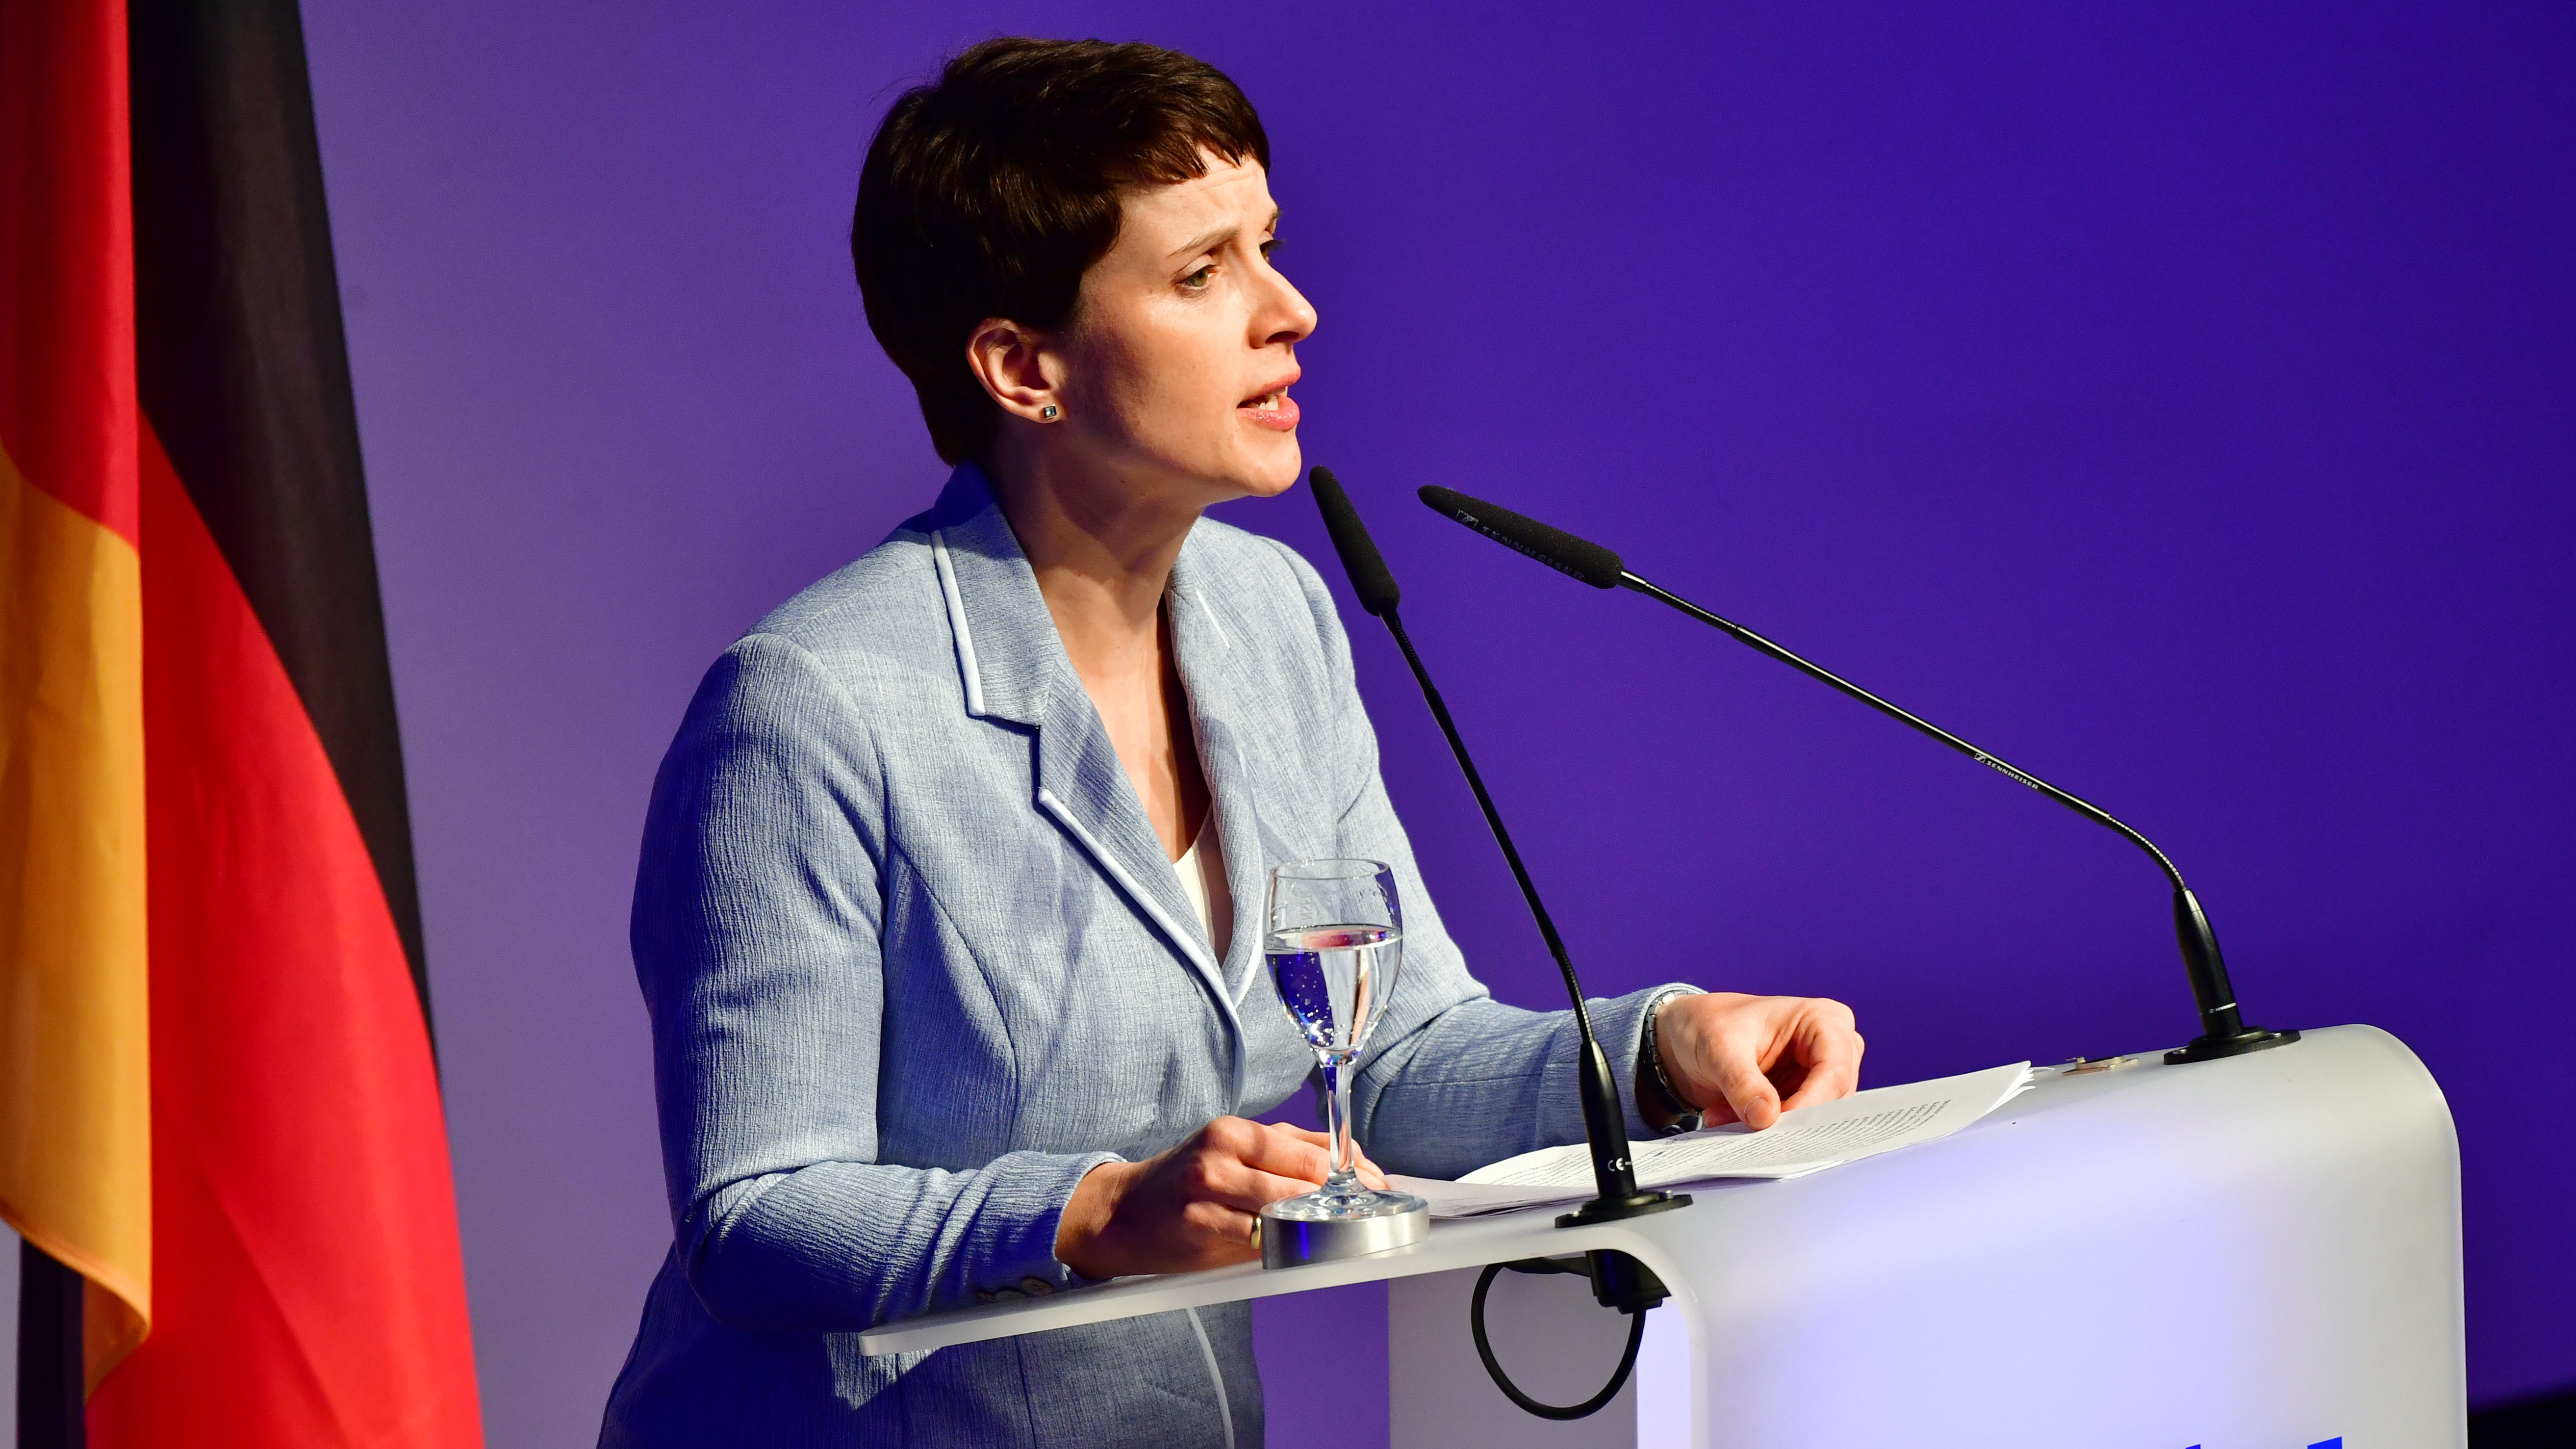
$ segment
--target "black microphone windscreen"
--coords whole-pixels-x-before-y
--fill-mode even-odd
[[[1384,617],[1398,606],[1401,592],[1341,485],[1329,469],[1318,465],[1310,471],[1309,483],[1329,535],[1360,604],[1370,615]]]
[[[1447,488],[1424,485],[1418,494],[1431,509],[1568,575],[1602,589],[1618,587],[1625,568],[1619,555],[1607,548],[1528,517]]]

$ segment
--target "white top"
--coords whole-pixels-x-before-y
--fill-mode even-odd
[[[1212,806],[1199,834],[1182,857],[1172,863],[1184,891],[1207,934],[1214,955],[1221,961],[1228,954],[1233,917],[1233,906],[1220,838],[1214,827],[1214,812]]]

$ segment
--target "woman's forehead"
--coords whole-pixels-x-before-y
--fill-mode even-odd
[[[1121,250],[1131,237],[1159,258],[1170,253],[1191,251],[1242,227],[1266,228],[1276,213],[1263,167],[1250,157],[1239,163],[1208,155],[1208,170],[1200,176],[1131,191],[1126,196],[1121,231]]]

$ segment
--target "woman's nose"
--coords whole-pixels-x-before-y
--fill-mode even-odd
[[[1256,314],[1254,331],[1257,346],[1303,341],[1315,330],[1318,319],[1315,309],[1301,293],[1279,273],[1272,269],[1268,274],[1268,292]]]

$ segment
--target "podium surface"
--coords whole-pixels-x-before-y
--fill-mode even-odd
[[[1436,1224],[1424,1244],[1378,1257],[1266,1272],[1257,1265],[1154,1278],[889,1323],[859,1336],[863,1354],[913,1351],[1200,1305],[1605,1247],[1636,1254],[1674,1291],[1652,1319],[1625,1430],[1520,1417],[1446,1337],[1468,1338],[1454,1295],[1401,1284],[1390,1296],[1393,1412],[1409,1446],[1593,1443],[1608,1429],[1635,1443],[1751,1447],[2099,1443],[2154,1449],[2301,1449],[2340,1438],[2353,1447],[2466,1444],[2457,1145],[2442,1093],[2410,1051],[2385,1031],[2361,1026],[2316,1030],[2291,1046],[2181,1067],[2144,1052],[2131,1067],[2054,1075],[1954,1136],[1790,1181],[1695,1185],[1689,1208],[1620,1222],[1557,1230],[1553,1208]],[[1593,1342],[1612,1313],[1561,1294],[1567,1337]]]

